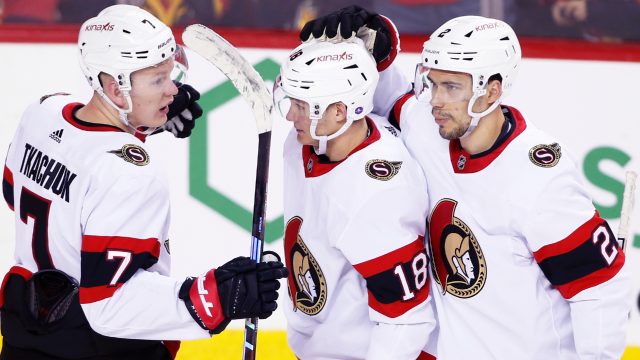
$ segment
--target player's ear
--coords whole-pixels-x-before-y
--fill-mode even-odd
[[[347,111],[345,103],[339,102],[332,105],[334,105],[335,116],[336,115],[338,121],[342,121],[346,120],[347,115]]]
[[[502,94],[502,85],[501,81],[497,80],[491,80],[487,86],[487,101],[488,103],[492,103],[498,100]]]
[[[102,72],[99,76],[100,82],[102,85],[103,90],[106,96],[118,106],[122,108],[126,108],[128,106],[122,92],[119,87],[115,79],[110,75]]]

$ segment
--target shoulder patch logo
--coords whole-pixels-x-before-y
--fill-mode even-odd
[[[367,175],[374,179],[383,181],[387,181],[397,175],[402,165],[402,161],[396,161],[394,162],[386,160],[374,159],[367,162],[365,166],[365,171]]]
[[[141,147],[137,145],[133,144],[126,144],[120,149],[116,150],[108,151],[108,153],[112,153],[128,162],[138,166],[144,166],[149,164],[150,158],[146,151]]]
[[[532,163],[540,167],[548,168],[553,167],[558,163],[560,159],[562,154],[560,145],[557,143],[553,143],[549,145],[543,144],[537,145],[531,148],[529,152],[529,158]]]
[[[285,230],[284,242],[285,246],[285,263],[289,271],[288,280],[288,285],[289,295],[292,300],[295,311],[299,310],[304,313],[311,316],[316,315],[321,312],[325,305],[327,300],[327,285],[325,277],[322,270],[314,256],[311,253],[299,233],[303,222],[302,218],[295,216],[288,221]]]
[[[60,95],[63,96],[67,96],[71,94],[63,92],[62,92],[59,92],[55,93],[42,96],[39,101],[41,105],[47,98]]]

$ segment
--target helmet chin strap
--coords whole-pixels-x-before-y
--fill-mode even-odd
[[[132,102],[129,90],[125,90],[121,89],[127,103],[128,109],[123,109],[115,104],[104,92],[102,88],[95,89],[98,93],[107,103],[118,111],[120,121],[129,129],[131,129],[134,133],[134,134],[138,133],[146,136],[154,132],[159,127],[154,127],[141,131],[131,125],[128,119],[128,115],[132,110]]]
[[[314,147],[317,155],[323,155],[326,153],[328,141],[333,139],[341,135],[350,127],[354,120],[348,117],[347,117],[344,125],[334,133],[330,135],[319,136],[316,134],[316,130],[318,122],[321,119],[315,118],[311,120],[310,133],[312,138],[319,141],[319,145],[316,147]]]
[[[470,135],[477,126],[480,120],[485,116],[490,113],[500,105],[502,96],[495,101],[494,103],[481,113],[475,113],[472,109],[475,102],[478,98],[486,93],[485,89],[474,92],[473,97],[469,101],[467,111],[469,116],[471,116],[471,121],[468,128],[465,132],[460,138],[464,138]]]

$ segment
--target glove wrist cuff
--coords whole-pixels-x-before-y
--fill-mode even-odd
[[[377,69],[379,73],[385,70],[392,64],[400,50],[400,42],[399,33],[394,23],[390,19],[383,15],[377,15],[382,19],[387,26],[389,33],[389,37],[391,41],[391,50],[388,56],[377,63]]]
[[[218,333],[223,329],[217,329],[222,324],[224,329],[229,321],[225,318],[220,301],[215,274],[215,268],[201,276],[196,278],[188,278],[181,287],[179,293],[179,298],[183,300],[190,314],[199,325],[200,327],[213,333]]]

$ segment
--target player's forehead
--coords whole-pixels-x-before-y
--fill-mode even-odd
[[[435,83],[451,83],[466,84],[471,82],[471,74],[461,72],[444,70],[434,69],[430,69],[428,76],[429,80]]]
[[[153,76],[157,74],[166,73],[170,73],[174,66],[174,60],[170,58],[161,62],[156,65],[139,70],[133,73],[137,75],[141,74],[144,75]]]
[[[296,105],[303,106],[308,106],[308,103],[306,101],[294,98],[290,98],[291,102]]]

